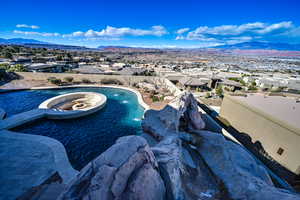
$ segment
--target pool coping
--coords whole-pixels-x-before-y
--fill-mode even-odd
[[[113,88],[127,90],[133,92],[137,96],[139,104],[145,109],[145,111],[150,109],[150,106],[144,102],[143,98],[140,92],[135,89],[129,87],[113,85],[92,84],[91,84],[80,84],[82,85],[77,85],[59,86],[45,86],[37,87],[23,88],[5,89],[0,90],[0,93],[12,92],[16,91],[33,90],[38,90],[55,89],[74,88],[86,88],[90,87],[95,88]]]
[[[19,132],[10,131],[8,127],[0,128],[0,136],[4,137],[8,135],[12,138],[16,137],[21,138],[25,140],[30,140],[41,143],[49,147],[52,151],[53,155],[55,159],[54,161],[56,165],[56,169],[62,177],[64,182],[68,183],[74,178],[75,178],[78,173],[78,171],[73,168],[70,162],[65,148],[61,142],[53,138],[49,137],[30,134],[23,134]],[[122,86],[108,85],[90,85],[77,85],[65,86],[37,87],[27,88],[11,89],[0,92],[1,93],[21,91],[28,90],[40,90],[53,89],[76,88],[113,88],[126,90],[132,92],[137,96],[138,102],[144,109],[145,111],[151,108],[144,102],[144,101],[140,92],[132,88]],[[46,113],[42,110],[45,115],[44,117],[47,117]],[[10,119],[7,118],[3,120]],[[1,120],[3,124],[4,121]],[[15,115],[11,116],[12,117]]]

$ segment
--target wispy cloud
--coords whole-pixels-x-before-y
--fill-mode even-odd
[[[104,29],[97,31],[91,29],[85,32],[81,31],[77,31],[69,34],[64,34],[63,37],[89,37],[94,38],[98,37],[117,38],[125,36],[159,36],[157,37],[162,36],[168,33],[165,27],[164,27],[160,25],[156,25],[158,26],[153,26],[149,29],[138,29],[126,27],[116,28],[117,27],[108,26]]]
[[[278,23],[270,24],[259,22],[242,24],[240,25],[224,25],[212,27],[205,26],[201,26],[194,30],[186,33],[186,35],[181,35],[176,37],[176,40],[192,40],[204,42],[215,42],[227,44],[239,43],[240,42],[250,41],[256,39],[267,40],[271,38],[278,37],[281,35],[286,34],[290,32],[295,33],[292,30],[296,29],[292,22],[288,21]]]
[[[52,33],[42,32],[26,31],[14,30],[13,33],[17,34],[30,35],[34,35],[46,37],[47,37],[57,36],[55,37],[60,36],[62,35],[58,33]]]
[[[183,28],[179,29],[175,32],[180,35],[184,33],[185,33],[191,29],[189,28]]]
[[[26,28],[35,29],[39,29],[40,27],[36,25],[32,25],[22,24],[17,24],[16,27],[19,28]]]

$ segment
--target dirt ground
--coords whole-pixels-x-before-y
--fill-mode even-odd
[[[198,98],[200,101],[207,105],[214,106],[221,106],[222,102],[222,99],[220,98],[215,99],[211,98]]]

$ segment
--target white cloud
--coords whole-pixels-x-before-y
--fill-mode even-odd
[[[178,35],[179,33],[179,35],[184,33],[190,30],[190,28],[182,28],[180,30],[179,28],[176,32]]]
[[[46,37],[51,37],[55,36],[56,37],[62,35],[58,33],[52,33],[42,32],[26,31],[14,30],[13,33],[17,34],[30,35],[34,35]]]
[[[154,36],[161,36],[169,33],[167,31],[163,26],[157,25],[159,26],[152,26],[151,29],[135,29],[127,27],[115,28],[117,27],[108,26],[104,29],[97,31],[91,29],[85,32],[80,31],[74,32],[70,34],[64,34],[63,37],[94,37],[92,38],[99,37],[113,37],[118,38],[124,36],[147,36],[145,35]]]
[[[25,28],[38,29],[41,27],[34,25],[21,24],[17,24],[16,27],[19,28]]]
[[[242,24],[240,25],[224,25],[212,27],[205,26],[201,26],[194,30],[189,32],[184,36],[180,35],[179,37],[176,37],[176,40],[195,40],[205,42],[209,41],[210,42],[215,42],[231,44],[248,41],[259,38],[267,40],[271,38],[277,37],[285,33],[291,32],[295,27],[292,22],[288,21],[278,23],[270,24],[259,22]]]
[[[265,34],[270,33],[274,31],[279,31],[284,30],[282,31],[288,30],[294,27],[292,23],[293,22],[287,21],[289,22],[283,22],[275,24],[270,25],[261,30],[256,31],[261,34]]]

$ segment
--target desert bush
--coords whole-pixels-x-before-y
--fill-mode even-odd
[[[66,76],[68,77],[64,77],[64,81],[65,81],[69,83],[73,82],[74,78],[70,76]]]
[[[109,78],[105,79],[107,78],[101,80],[101,84],[112,84],[119,85],[123,85],[123,84],[120,80],[116,79]]]
[[[157,96],[153,96],[151,97],[152,101],[152,102],[156,102],[160,101],[160,98]]]
[[[48,82],[52,83],[50,84],[61,85],[62,81],[62,80],[55,77],[50,77],[46,80],[48,80]]]
[[[20,64],[18,64],[14,65],[9,67],[11,68],[7,69],[7,72],[26,72],[27,70],[25,66],[24,68],[24,66]]]
[[[221,86],[219,86],[216,88],[216,92],[217,96],[222,97],[223,95],[223,90]]]
[[[248,90],[252,91],[256,91],[257,89],[258,88],[252,85],[251,84],[248,88]]]
[[[90,80],[86,78],[83,78],[81,79],[82,83],[89,84],[87,83],[91,83],[91,81]]]

